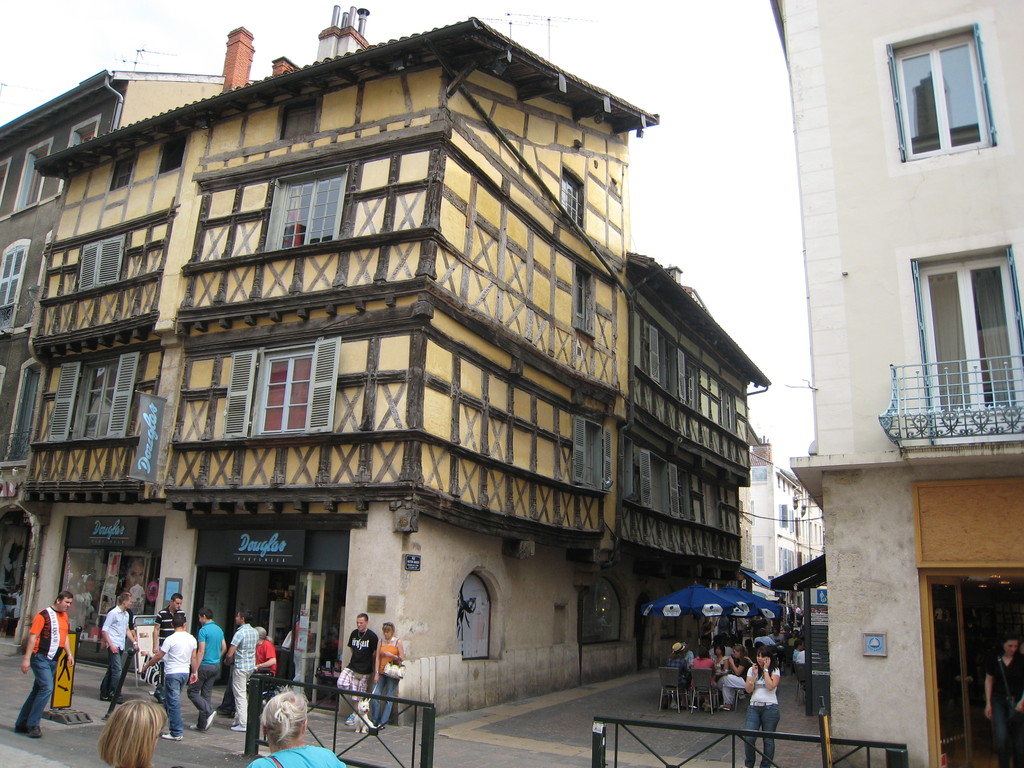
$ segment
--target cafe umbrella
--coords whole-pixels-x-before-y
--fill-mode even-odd
[[[719,591],[731,598],[737,603],[737,607],[729,611],[729,615],[736,618],[748,618],[759,614],[769,619],[779,618],[781,614],[781,606],[760,596],[737,587],[722,587]]]
[[[737,601],[724,593],[699,584],[691,586],[645,604],[642,607],[642,615],[647,616],[651,615],[668,617],[691,616],[719,616],[728,613],[737,607]]]

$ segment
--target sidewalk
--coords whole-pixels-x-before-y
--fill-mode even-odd
[[[438,768],[545,768],[591,768],[591,729],[596,716],[660,722],[742,728],[745,712],[693,713],[658,710],[659,683],[654,669],[617,679],[475,711],[438,717],[434,765]],[[105,768],[95,750],[108,704],[98,700],[98,688],[104,669],[83,664],[76,669],[73,707],[92,716],[92,724],[62,725],[43,720],[43,739],[32,740],[13,732],[13,724],[32,683],[31,675],[21,675],[14,645],[0,642],[0,676],[7,681],[0,703],[0,765],[22,768]],[[159,768],[244,768],[251,760],[242,755],[244,734],[230,731],[228,719],[218,717],[207,733],[186,730],[182,743],[158,742],[153,764]],[[817,734],[817,720],[802,715],[803,707],[795,703],[794,677],[785,677],[779,691],[782,715],[779,731]],[[692,745],[711,743],[712,737],[668,730],[650,732],[648,743],[668,758],[692,754]],[[821,762],[817,746],[778,743],[776,758],[782,765],[813,766]],[[623,739],[619,746],[619,767],[653,768],[664,765],[635,741]],[[393,725],[380,734],[387,745],[404,760],[408,760],[411,729]],[[367,750],[351,753],[352,758],[386,765],[397,765],[373,737],[362,744]],[[718,768],[731,759],[727,741],[688,766]],[[329,740],[334,721],[321,713],[311,715],[311,729]],[[135,688],[130,677],[123,692],[126,697],[147,695],[148,688]],[[186,724],[196,722],[194,708],[187,700],[182,703]],[[357,738],[349,729],[339,731],[339,744],[353,744]],[[215,688],[214,703],[219,704],[224,687]]]

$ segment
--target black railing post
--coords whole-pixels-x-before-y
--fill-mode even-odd
[[[247,682],[247,720],[246,725],[244,755],[249,756],[258,756],[259,721],[261,712],[262,678],[257,675],[251,675]]]
[[[128,648],[123,660],[121,672],[114,691],[113,691],[108,709],[103,718],[104,721],[110,716],[117,705],[129,670],[129,665],[134,664],[134,658],[137,651],[133,648]]]
[[[420,768],[433,768],[435,728],[436,713],[433,707],[426,707],[422,708],[423,722],[420,761]]]
[[[606,725],[602,722],[594,721],[592,729],[592,768],[605,768],[606,764]]]
[[[886,759],[885,763],[887,768],[909,768],[909,752],[905,749],[900,750],[894,749],[886,749],[885,754]]]

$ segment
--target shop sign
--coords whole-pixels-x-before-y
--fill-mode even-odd
[[[303,562],[304,554],[305,532],[300,530],[296,531],[251,530],[232,533],[233,538],[230,562],[235,564],[300,566]]]
[[[143,393],[139,393],[139,413],[140,433],[139,440],[128,477],[148,482],[155,482],[158,458],[160,449],[163,415],[166,399]]]
[[[136,545],[138,517],[99,517],[87,519],[89,527],[87,535],[88,545],[114,547],[132,546]]]

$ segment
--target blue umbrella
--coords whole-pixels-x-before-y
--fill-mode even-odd
[[[731,616],[745,618],[759,614],[770,619],[779,618],[781,614],[781,606],[753,593],[731,586],[720,588],[719,591],[731,598],[738,604],[730,613]]]
[[[737,601],[724,593],[702,585],[692,585],[686,588],[643,605],[642,612],[643,616],[653,615],[669,617],[676,617],[689,615],[718,616],[737,608]]]

